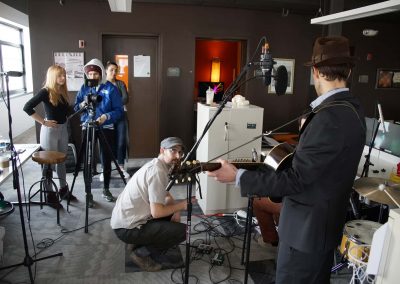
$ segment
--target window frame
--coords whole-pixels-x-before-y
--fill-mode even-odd
[[[16,44],[11,42],[3,41],[5,40],[0,40],[0,72],[5,72],[4,70],[3,61],[2,46],[7,46],[14,47],[20,49],[22,61],[22,68],[21,72],[23,73],[22,78],[22,87],[18,89],[9,91],[10,95],[10,97],[19,95],[23,94],[27,92],[26,74],[25,65],[25,53],[23,41],[23,29],[13,25],[7,23],[2,21],[0,21],[0,25],[2,25],[10,27],[14,29],[19,33],[20,43],[21,44]],[[6,82],[5,77],[1,77],[0,82],[0,90],[3,90],[5,94],[6,92]],[[10,71],[12,70],[8,70],[6,71]]]

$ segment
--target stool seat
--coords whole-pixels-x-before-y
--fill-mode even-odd
[[[39,151],[32,154],[32,160],[40,164],[56,164],[61,163],[65,161],[67,156],[65,153],[63,153],[56,151]]]

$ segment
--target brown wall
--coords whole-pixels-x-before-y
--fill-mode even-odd
[[[281,58],[294,58],[296,62],[295,67],[294,94],[279,97],[267,93],[260,79],[248,82],[244,95],[254,104],[264,108],[264,129],[268,130],[276,127],[299,115],[308,104],[314,93],[310,81],[310,70],[303,66],[303,62],[308,61],[314,38],[322,33],[322,27],[309,25],[310,17],[290,14],[283,18],[280,13],[247,10],[185,6],[134,4],[132,13],[111,13],[107,1],[69,1],[63,6],[59,6],[58,1],[42,0],[29,1],[29,14],[31,34],[33,75],[35,92],[39,89],[43,81],[46,69],[53,61],[53,51],[78,51],[78,40],[82,39],[86,41],[85,56],[86,61],[94,57],[102,58],[101,34],[140,34],[159,35],[161,55],[160,70],[161,81],[160,108],[160,138],[172,135],[181,136],[188,146],[193,144],[194,129],[193,94],[195,64],[195,38],[233,39],[246,40],[248,58],[254,51],[260,38],[265,35],[269,42],[273,56]],[[362,53],[364,47],[359,47],[357,43],[358,38],[351,25],[343,27],[345,34],[356,37],[356,53]],[[363,96],[372,92],[370,84],[359,86],[353,82],[353,88]],[[166,69],[172,66],[181,68],[181,77],[166,77]],[[373,68],[363,67],[362,73],[372,73]],[[380,49],[380,53],[386,56],[390,51]],[[298,126],[294,125],[289,130],[296,130]],[[378,48],[379,44],[375,43],[372,48]],[[397,67],[399,65],[397,54]],[[384,108],[386,103],[382,102]]]
[[[400,121],[400,89],[375,89],[377,68],[393,68],[400,69],[400,35],[398,31],[400,27],[400,13],[397,13],[399,21],[396,23],[391,22],[385,23],[373,21],[361,20],[350,22],[343,24],[343,34],[351,39],[357,60],[356,67],[353,71],[352,92],[359,97],[366,111],[367,116],[372,117],[377,117],[377,109],[376,104],[378,100],[381,104],[385,120],[395,120]],[[374,29],[379,31],[377,36],[373,37],[366,37],[361,34],[364,28]],[[360,75],[368,75],[368,83],[359,83],[358,79]],[[367,54],[372,54],[372,60],[367,60]]]

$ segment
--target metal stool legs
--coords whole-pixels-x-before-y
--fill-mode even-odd
[[[47,205],[52,204],[48,202],[47,193],[51,192],[55,194],[59,203],[61,200],[58,188],[52,177],[52,170],[50,165],[48,165],[45,176],[42,177],[41,180],[36,182],[30,187],[28,195],[28,211],[27,218],[28,216],[28,221],[30,221],[30,208],[31,204],[39,204],[41,209],[43,209],[43,205]],[[31,194],[32,189],[37,185],[38,183],[39,185],[39,190],[37,191],[32,195]],[[60,225],[60,217],[59,208],[57,208],[57,224]],[[40,197],[39,201],[32,201],[33,198],[38,195],[38,193]],[[52,189],[53,187],[54,191]]]

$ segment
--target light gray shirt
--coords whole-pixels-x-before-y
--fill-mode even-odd
[[[150,203],[156,203],[165,204],[165,199],[168,193],[165,189],[169,181],[168,174],[169,166],[160,158],[154,158],[136,172],[129,181],[120,195],[119,195],[112,213],[110,224],[111,224],[112,229],[120,229],[118,228],[133,229],[142,225],[152,218],[150,207]]]

